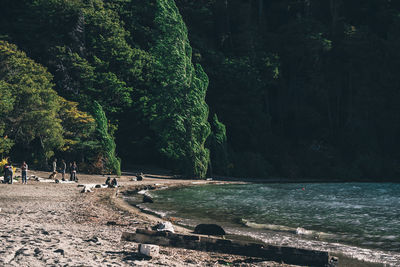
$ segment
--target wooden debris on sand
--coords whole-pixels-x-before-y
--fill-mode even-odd
[[[136,229],[136,233],[132,233],[124,232],[120,240],[127,241],[173,247],[210,252],[214,252],[262,258],[267,260],[289,264],[309,266],[334,267],[338,266],[338,259],[332,256],[327,252],[280,246],[267,245],[263,244],[229,240],[228,239],[212,238],[206,236],[177,234],[169,232],[161,232],[142,229]]]

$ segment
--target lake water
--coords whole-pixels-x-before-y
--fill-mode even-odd
[[[257,184],[235,185],[206,185],[155,191],[149,193],[155,198],[155,203],[149,204],[139,204],[141,208],[152,210],[161,216],[178,217],[184,225],[194,226],[199,223],[216,223],[222,225],[228,233],[250,236],[268,243],[329,251],[360,260],[382,263],[395,266],[400,266],[400,184],[366,183],[338,183],[332,184],[322,183],[320,184]]]

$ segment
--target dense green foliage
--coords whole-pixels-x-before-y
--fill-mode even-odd
[[[227,142],[226,129],[225,125],[220,122],[216,114],[214,114],[211,123],[211,133],[207,140],[207,144],[211,152],[210,159],[211,157],[210,172],[211,174],[215,173],[229,175],[231,171],[232,166],[229,162]]]
[[[93,118],[76,108],[77,104],[59,97],[53,89],[52,76],[45,68],[27,57],[24,52],[19,51],[16,46],[0,40],[0,95],[1,103],[0,132],[2,136],[0,144],[0,153],[5,157],[14,144],[16,146],[14,155],[30,161],[37,166],[45,166],[47,160],[60,150],[68,154],[71,150],[75,153],[85,144],[84,139],[89,139],[93,131]]]
[[[155,77],[149,88],[149,111],[150,127],[158,134],[158,145],[162,154],[170,160],[177,162],[175,165],[185,174],[192,177],[205,177],[210,153],[203,147],[209,133],[208,114],[208,108],[205,102],[205,96],[208,83],[208,79],[200,65],[194,66],[191,61],[192,53],[187,36],[187,30],[174,1],[157,0],[155,19],[156,35],[151,52],[155,59],[153,68]]]
[[[0,153],[1,157],[4,154],[9,152],[14,143],[6,134],[5,136],[5,126],[6,126],[5,122],[8,116],[12,110],[14,100],[11,93],[11,85],[2,80],[0,80]]]
[[[400,145],[396,140],[400,133],[400,115],[398,104],[400,97],[400,55],[400,4],[396,1],[382,0],[360,1],[328,0],[108,0],[1,0],[0,5],[0,105],[0,154],[21,160],[27,155],[40,164],[53,156],[79,161],[80,165],[93,172],[120,172],[120,157],[124,164],[158,164],[187,176],[204,177],[206,173],[226,175],[264,177],[270,176],[363,179],[393,179],[399,176]]]
[[[189,28],[191,44],[210,80],[206,101],[222,122],[226,124],[230,161],[234,164],[233,174],[259,176],[274,175],[295,177],[329,177],[351,179],[394,179],[400,175],[399,162],[400,146],[398,141],[400,116],[398,107],[400,79],[398,72],[400,61],[399,55],[400,41],[400,6],[398,1],[375,0],[367,1],[320,0],[254,0],[250,1],[232,0],[225,1],[211,0],[175,0]]]
[[[26,56],[23,52],[17,50],[16,46],[2,41],[0,43],[0,62],[1,98],[4,103],[2,106],[2,114],[0,123],[4,135],[7,135],[11,142],[2,142],[2,148],[3,152],[8,152],[11,144],[17,142],[24,147],[29,147],[36,140],[42,148],[43,157],[48,158],[54,154],[54,150],[59,149],[63,146],[63,131],[57,114],[59,110],[59,98],[56,93],[52,88],[51,80],[51,76],[44,67],[37,64]]]

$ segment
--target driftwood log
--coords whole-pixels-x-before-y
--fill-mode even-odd
[[[276,246],[238,241],[194,235],[188,235],[176,234],[169,232],[161,232],[142,229],[136,229],[136,233],[123,232],[121,240],[126,241],[131,241],[146,244],[151,244],[195,250],[210,252],[214,252],[238,255],[261,258],[271,261],[281,262],[289,264],[308,266],[334,267],[338,266],[338,259],[332,256],[327,252],[280,246]]]

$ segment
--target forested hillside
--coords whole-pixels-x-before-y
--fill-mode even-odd
[[[77,161],[82,170],[98,173],[117,173],[133,164],[148,164],[157,165],[191,177],[203,177],[213,174],[247,177],[334,178],[356,180],[394,180],[400,176],[400,144],[397,140],[400,128],[400,2],[387,0],[352,1],[336,0],[61,0],[0,0],[0,155],[18,161],[25,160],[38,167],[43,167],[54,157]]]

